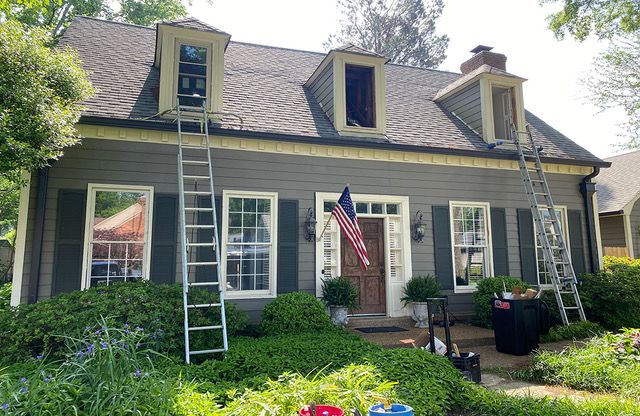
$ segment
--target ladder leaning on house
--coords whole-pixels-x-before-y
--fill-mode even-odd
[[[570,315],[575,319],[576,312],[580,320],[586,320],[584,311],[577,288],[577,281],[568,250],[561,223],[554,205],[540,158],[541,148],[536,143],[527,124],[525,131],[518,131],[512,122],[511,127],[510,141],[499,141],[494,144],[490,144],[489,149],[506,143],[515,145],[518,157],[519,168],[531,209],[537,237],[542,249],[545,264],[553,285],[555,296],[564,326],[568,324]],[[569,306],[565,304],[567,300],[563,295],[569,295],[573,300]],[[525,137],[524,144],[520,139],[521,135]],[[543,214],[546,209],[548,216]],[[532,162],[532,166],[527,162]]]
[[[224,293],[221,286],[221,277],[218,230],[211,155],[208,128],[208,115],[204,98],[201,106],[193,106],[181,105],[178,96],[176,108],[178,131],[179,216],[181,233],[181,266],[183,282],[184,332],[185,342],[185,362],[190,363],[192,355],[226,352],[228,347],[224,300]],[[202,332],[208,331],[215,332],[222,331],[222,345],[200,350],[191,350],[191,332]],[[219,300],[209,303],[195,303],[188,294],[191,287],[202,287],[213,289],[219,296]],[[205,310],[210,321],[206,325],[193,326],[190,322],[190,314],[198,310]],[[205,261],[198,258],[199,250],[211,250]],[[210,198],[210,206],[203,206],[202,198]],[[213,344],[218,337],[206,337],[207,342]],[[204,190],[198,190],[198,182],[205,184]],[[220,310],[219,314],[213,313],[216,308]]]

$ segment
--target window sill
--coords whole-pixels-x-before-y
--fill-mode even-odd
[[[383,130],[378,128],[359,127],[351,126],[345,126],[341,128],[343,129],[339,129],[338,133],[343,136],[352,136],[369,137],[369,138],[373,137],[380,138],[385,137],[385,134]]]
[[[473,285],[475,286],[461,287],[455,287],[454,290],[454,294],[466,294],[473,293],[477,291],[477,285]]]
[[[248,299],[246,300],[257,299],[274,299],[278,296],[272,293],[258,292],[250,292],[244,293],[238,292],[234,292],[226,291],[225,294],[225,299],[234,300],[241,300]]]

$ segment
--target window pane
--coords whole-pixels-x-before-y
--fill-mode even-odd
[[[487,276],[487,254],[488,246],[486,226],[486,208],[469,206],[465,207],[455,206],[452,207],[453,233],[452,237],[454,248],[454,266],[456,278],[456,285],[461,286],[467,286],[476,284],[481,279]]]
[[[347,125],[350,126],[374,128],[376,126],[375,113],[375,96],[374,73],[375,68],[355,65],[345,65],[345,81],[346,111]]]
[[[460,247],[456,247],[454,250],[454,256],[456,275],[456,284],[459,286],[464,286],[477,284],[479,280],[486,276],[486,248]]]
[[[228,231],[227,243],[234,243],[227,246],[226,260],[227,270],[227,290],[233,291],[269,290],[271,241],[271,210],[272,204],[270,199],[264,198],[229,198]]]
[[[399,211],[398,210],[398,205],[396,204],[386,204],[386,208],[387,214],[392,215],[397,215]]]
[[[324,204],[324,212],[332,212],[337,203],[336,201],[325,201]]]
[[[199,107],[203,105],[204,100],[205,99],[200,97],[182,96],[178,96],[180,105],[196,107]]]
[[[551,219],[551,214],[547,208],[540,208],[540,212],[550,245],[554,254],[554,258],[559,263],[562,259],[559,249],[560,241],[559,236],[555,233],[555,229],[550,221]],[[552,277],[550,271],[547,267],[544,257],[544,253],[542,249],[542,243],[541,239],[537,234],[537,228],[536,231],[537,262],[538,270],[538,280],[539,284],[552,284]],[[564,219],[563,210],[557,208],[556,215],[559,220],[560,229],[564,231]],[[562,273],[562,265],[557,265],[559,272]]]
[[[207,50],[205,47],[198,47],[187,45],[181,45],[180,50],[180,61],[183,62],[193,63],[206,64]]]
[[[180,63],[179,66],[179,73],[193,75],[197,75],[206,76],[207,65],[190,64],[184,63]]]
[[[379,203],[372,203],[371,206],[371,213],[376,214],[382,214],[383,212],[383,204]]]
[[[90,286],[111,283],[115,281],[135,281],[142,278],[145,246],[145,226],[148,209],[147,205],[148,193],[142,192],[95,191],[94,209],[91,248]]]
[[[369,207],[368,203],[356,203],[356,212],[359,213],[368,213],[369,211]]]
[[[194,76],[182,75],[178,75],[178,94],[185,95],[198,95],[201,97],[206,97],[206,79]],[[181,99],[181,104],[184,104],[182,97]]]

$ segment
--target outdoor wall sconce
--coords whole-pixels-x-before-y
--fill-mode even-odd
[[[304,238],[309,242],[315,241],[316,236],[316,226],[317,222],[314,215],[312,208],[309,208],[307,212],[306,217],[304,224]]]
[[[413,234],[412,236],[413,240],[419,243],[422,243],[425,235],[425,225],[423,222],[423,214],[421,210],[418,210],[415,215],[413,227]]]

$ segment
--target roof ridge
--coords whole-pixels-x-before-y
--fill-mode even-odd
[[[607,161],[611,159],[622,157],[634,154],[635,153],[639,153],[640,151],[640,149],[636,150],[628,151],[628,152],[615,155],[602,159]]]
[[[127,22],[122,22],[98,17],[81,15],[77,15],[73,17],[72,21],[79,18],[92,20],[106,23],[115,24],[140,28],[155,31],[155,27],[145,26],[131,23]]]

